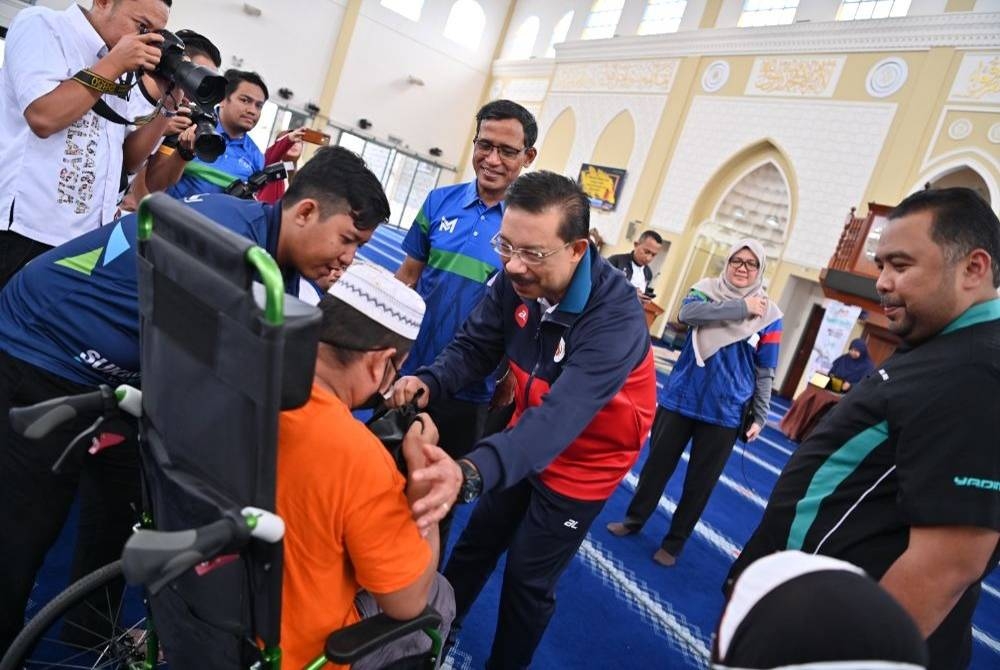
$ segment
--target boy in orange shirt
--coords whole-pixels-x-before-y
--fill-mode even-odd
[[[299,669],[321,654],[327,634],[381,611],[397,619],[415,618],[428,603],[442,615],[445,635],[455,614],[452,588],[436,570],[439,548],[436,518],[420,513],[420,527],[414,520],[412,504],[434,490],[454,502],[461,477],[406,481],[379,440],[349,412],[368,406],[389,388],[419,329],[425,307],[420,296],[379,267],[355,263],[319,302],[323,317],[312,395],[304,407],[281,414],[279,430],[277,510],[286,523],[282,610],[283,666]],[[425,414],[407,433],[402,450],[410,473],[450,458],[437,445],[437,429]],[[356,663],[353,668],[371,668],[430,649],[430,639],[422,633],[414,633]],[[437,517],[443,516],[450,504],[438,503]]]

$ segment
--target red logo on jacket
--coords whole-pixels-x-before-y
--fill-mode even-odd
[[[529,312],[528,307],[522,303],[515,311],[515,320],[521,328],[525,327],[528,320]]]

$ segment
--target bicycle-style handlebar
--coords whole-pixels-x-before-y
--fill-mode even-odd
[[[95,391],[77,395],[55,398],[28,406],[12,408],[9,413],[10,424],[15,431],[29,439],[41,439],[61,425],[81,416],[98,414],[106,416],[114,414],[117,409],[137,417],[141,415],[141,392],[133,387],[123,385],[114,390],[104,384]]]
[[[284,521],[276,515],[258,508],[246,507],[238,513],[231,513],[216,521],[200,528],[180,531],[168,532],[139,529],[130,537],[122,554],[122,567],[127,582],[134,585],[143,585],[153,595],[188,570],[227,552],[237,552],[252,538],[274,543],[280,541],[284,534]]]

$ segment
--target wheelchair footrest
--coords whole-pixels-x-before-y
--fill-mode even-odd
[[[433,608],[428,607],[416,618],[405,621],[393,619],[384,614],[379,614],[332,633],[327,639],[325,647],[325,657],[332,662],[342,664],[353,663],[389,643],[413,632],[440,627],[441,616]]]

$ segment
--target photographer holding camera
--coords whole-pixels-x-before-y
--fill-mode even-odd
[[[182,175],[187,162],[183,160],[168,160],[178,151],[180,134],[193,125],[191,111],[192,101],[185,95],[177,107],[176,111],[169,116],[164,135],[164,140],[136,176],[120,206],[123,212],[135,211],[143,197],[151,192],[164,191],[178,181]],[[217,46],[206,37],[192,30],[184,29],[176,31],[175,35],[184,42],[183,52],[187,60],[213,74],[217,73],[222,63],[221,54]],[[194,134],[190,133],[184,147],[189,151],[194,151]],[[212,121],[213,131],[215,122],[213,117]]]
[[[117,204],[122,167],[133,173],[149,154],[166,128],[167,118],[152,113],[175,105],[170,95],[158,103],[161,87],[149,74],[160,63],[163,36],[154,32],[165,27],[172,0],[95,0],[89,12],[74,4],[62,13],[43,7],[27,7],[16,16],[6,37],[4,69],[0,70],[0,165],[0,209],[6,222],[0,228],[0,289],[27,261],[48,249],[112,220]]]
[[[230,69],[225,74],[226,83],[225,96],[217,108],[217,123],[209,114],[211,109],[201,105],[193,109],[195,113],[192,117],[194,124],[179,135],[179,149],[166,161],[176,166],[178,162],[186,162],[180,181],[166,190],[167,194],[181,200],[195,194],[222,193],[236,181],[246,182],[251,176],[264,168],[264,155],[247,133],[257,125],[264,104],[269,96],[266,85],[257,73]],[[212,142],[209,138],[221,136],[222,146],[210,146],[207,154],[200,150],[202,143]]]

